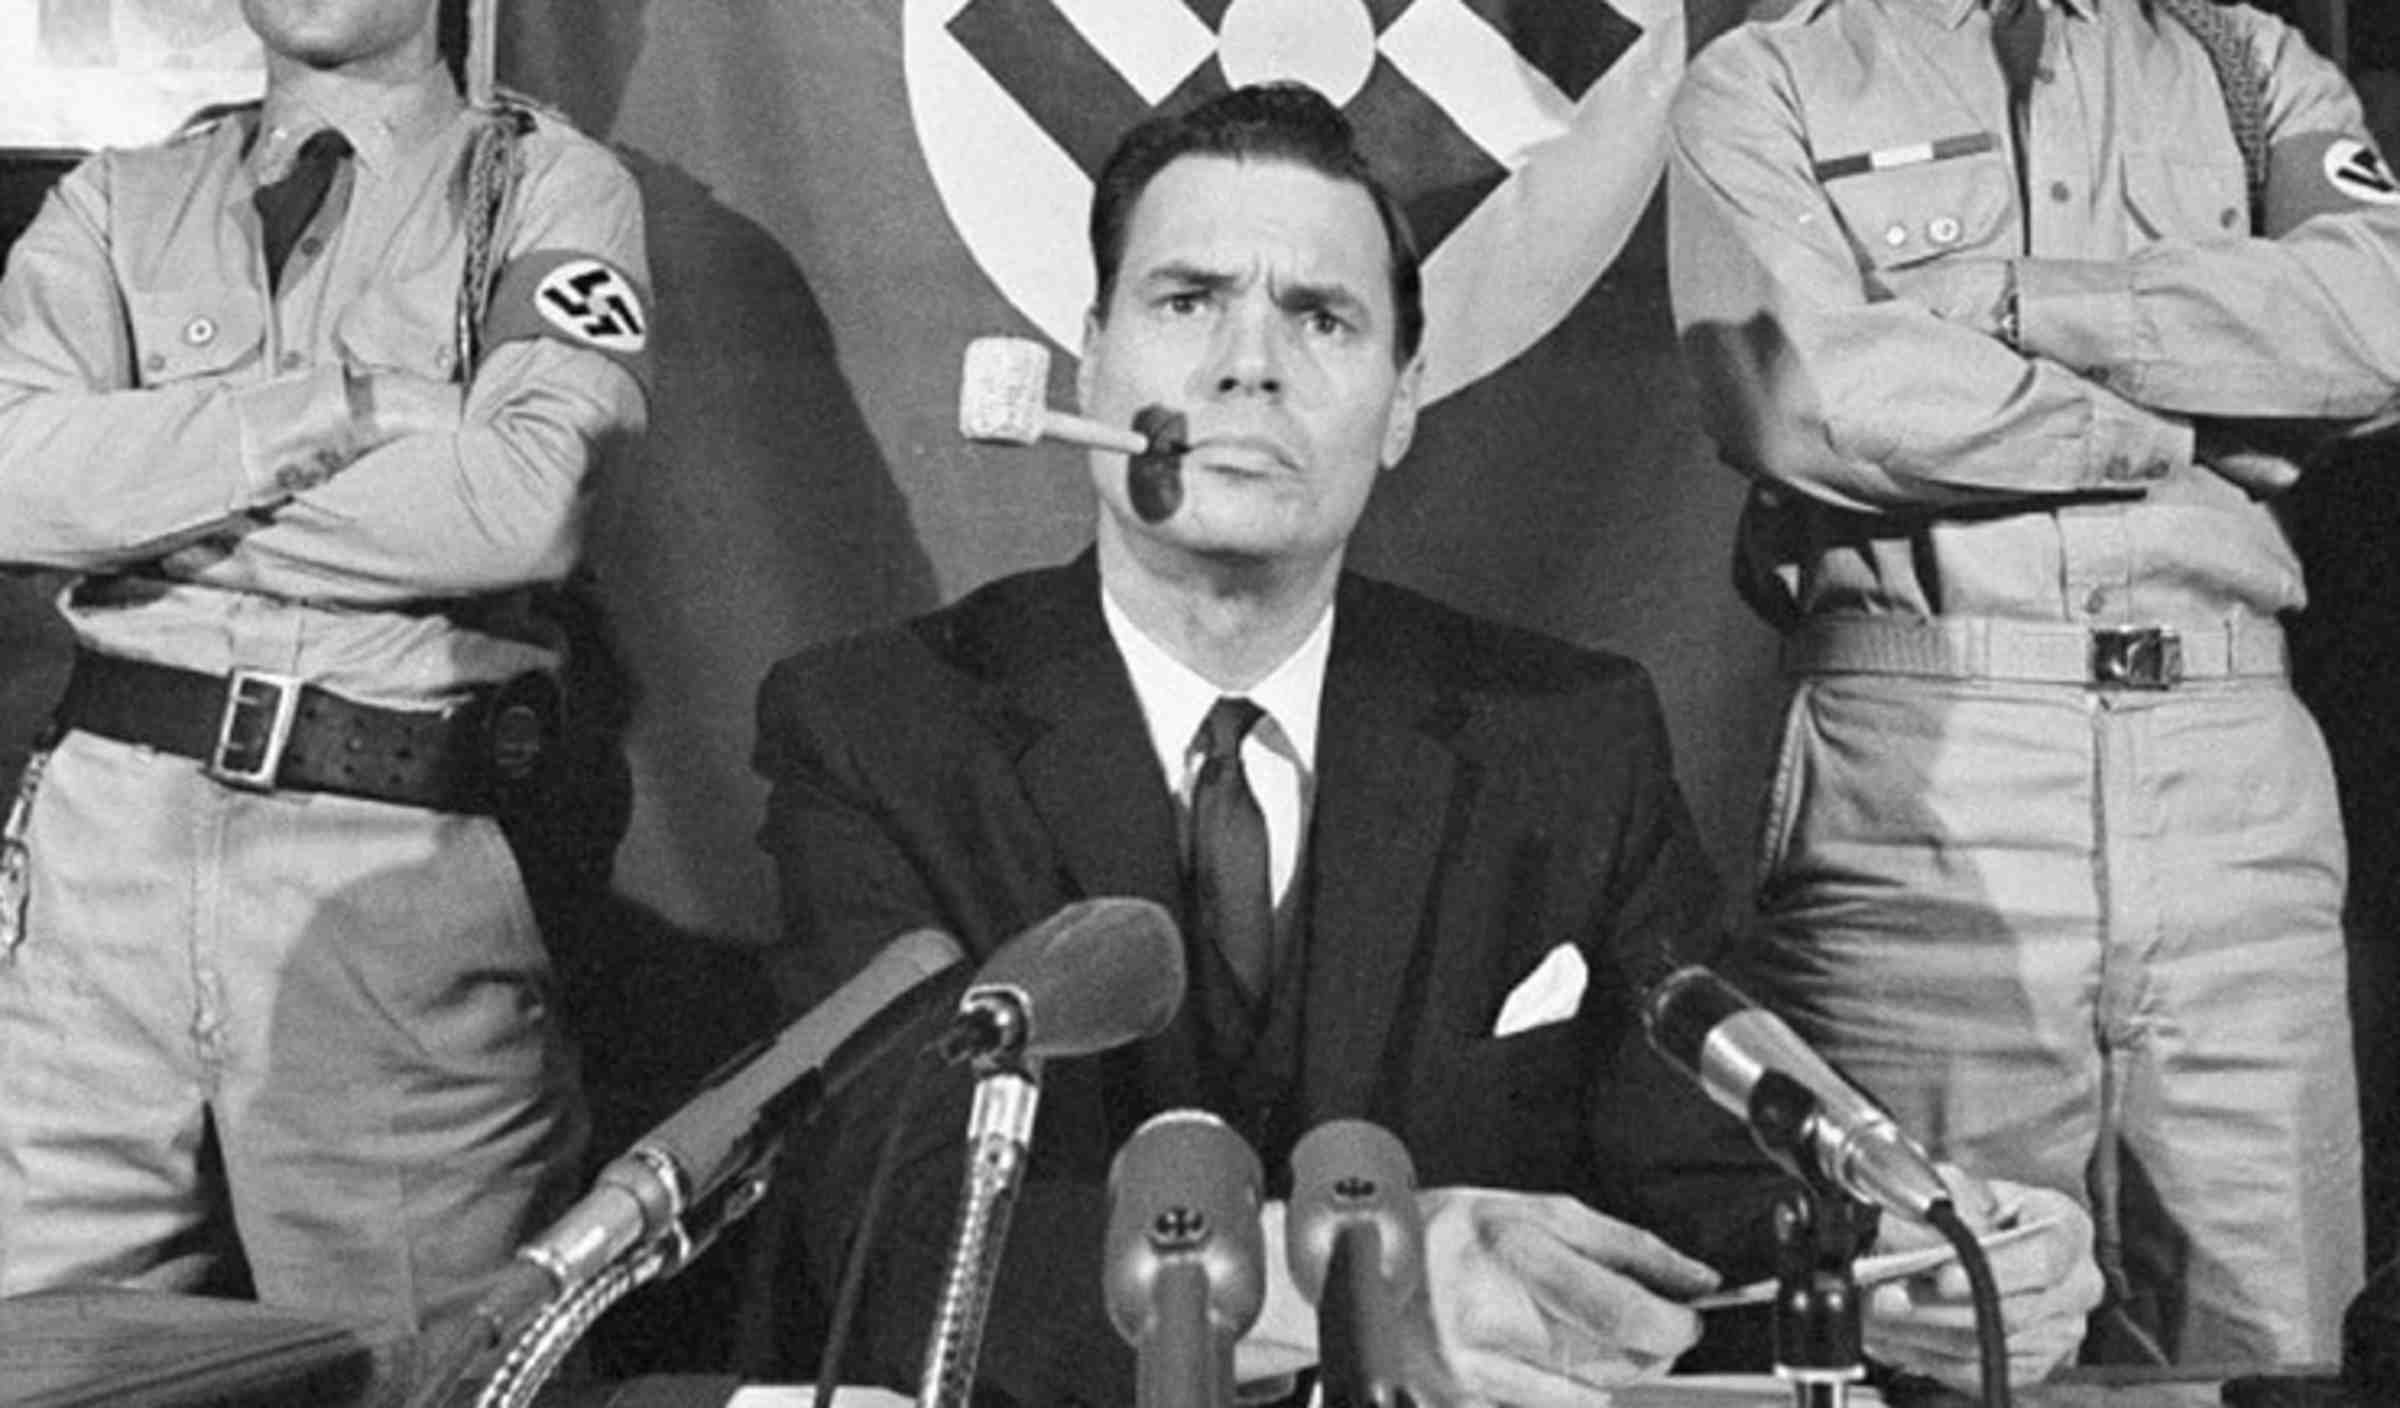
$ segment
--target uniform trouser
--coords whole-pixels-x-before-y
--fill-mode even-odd
[[[1764,834],[1756,983],[1804,1032],[1941,1155],[1980,1172],[2086,1193],[2096,1221],[2102,1265],[2126,1314],[2181,1363],[2329,1362],[2338,1357],[2338,1319],[2363,1278],[2359,1147],[2341,924],[2345,854],[2330,763],[2314,721],[2279,680],[2206,681],[2159,693],[1848,675],[1802,679],[1790,706]]]
[[[237,792],[206,779],[194,762],[73,733],[51,754],[26,833],[34,863],[23,940],[0,958],[0,1296],[81,1283],[198,1289],[215,1284],[230,1230],[261,1301],[334,1316],[415,1326],[422,1311],[499,1265],[570,1196],[586,1125],[549,966],[514,862],[494,821],[336,796]]]

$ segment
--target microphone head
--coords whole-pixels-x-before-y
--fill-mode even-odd
[[[1050,356],[1047,346],[1029,339],[999,336],[973,338],[965,350],[960,391],[959,420],[961,433],[968,439],[1031,446],[1039,441],[1047,397]]]
[[[1160,904],[1131,897],[1098,897],[1070,903],[1048,919],[1005,943],[983,966],[960,1001],[963,1015],[997,1001],[1013,1008],[1023,1030],[1019,1055],[1031,1058],[1072,1057],[1107,1050],[1164,1031],[1183,1001],[1186,979],[1183,941],[1177,924]]]
[[[1155,1114],[1126,1139],[1112,1162],[1108,1182],[1110,1206],[1105,1245],[1104,1294],[1112,1322],[1127,1342],[1138,1347],[1150,1339],[1158,1313],[1157,1280],[1170,1268],[1196,1266],[1205,1273],[1210,1327],[1229,1341],[1247,1331],[1261,1313],[1265,1287],[1264,1253],[1259,1224],[1264,1170],[1249,1144],[1218,1117],[1197,1109],[1178,1109]]]
[[[1387,1284],[1404,1287],[1422,1274],[1422,1234],[1413,1164],[1401,1141],[1381,1126],[1359,1119],[1334,1119],[1315,1126],[1294,1148],[1290,1158],[1292,1185],[1286,1224],[1286,1259],[1296,1285],[1312,1303],[1320,1300],[1337,1238],[1345,1228],[1364,1225],[1376,1228],[1380,1275]]]
[[[1855,1197],[1921,1220],[1934,1203],[1947,1200],[1948,1190],[1929,1160],[1899,1128],[1893,1117],[1814,1049],[1777,1015],[1754,1002],[1705,966],[1677,969],[1652,989],[1643,1010],[1646,1035],[1659,1054],[1692,1077],[1715,1103],[1746,1121],[1766,1152],[1780,1160],[1794,1156],[1762,1121],[1761,1091],[1777,1092],[1769,1074],[1785,1078],[1783,1089],[1804,1092],[1814,1109],[1795,1129],[1803,1138],[1815,1167]]]
[[[1644,1030],[1652,1047],[1679,1069],[1695,1077],[1701,1074],[1703,1055],[1709,1036],[1727,1019],[1755,1005],[1708,968],[1692,964],[1674,971],[1652,989],[1642,1009]]]

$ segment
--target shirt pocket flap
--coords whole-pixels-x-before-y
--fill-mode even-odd
[[[2129,151],[2123,158],[2130,234],[2138,243],[2170,239],[2194,241],[2237,239],[2248,236],[2248,195],[2246,175],[2237,161],[2220,161],[2201,155],[2162,151]]]
[[[1838,212],[1865,269],[1899,269],[1957,252],[1989,251],[2010,234],[2014,201],[2014,176],[2004,155],[1995,149],[1966,156],[1912,160],[1901,154],[1894,165],[1875,165],[1823,180],[1823,188]]]
[[[258,355],[265,327],[254,291],[223,287],[200,287],[146,292],[128,291],[128,315],[142,385],[155,386],[224,373]]]

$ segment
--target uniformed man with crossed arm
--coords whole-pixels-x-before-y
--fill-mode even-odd
[[[77,653],[50,739],[28,768],[0,849],[0,1295],[91,1282],[211,1290],[248,1283],[267,1302],[402,1324],[500,1262],[572,1192],[585,1119],[544,948],[499,818],[539,788],[554,737],[559,643],[526,598],[575,562],[595,456],[644,424],[645,256],[639,197],[623,167],[555,117],[513,103],[465,104],[438,51],[438,0],[244,0],[269,56],[266,97],[154,147],[99,153],[66,176],[13,251],[0,292],[0,561],[72,574],[60,601]]]
[[[2324,742],[2288,683],[2279,615],[2305,604],[2300,569],[2274,507],[2325,438],[2371,425],[2400,400],[2400,201],[2341,73],[2283,23],[2248,7],[2193,0],[1809,0],[1725,36],[1697,58],[1674,110],[1670,216],[1675,312],[1712,435],[1753,487],[1740,529],[1740,582],[1780,631],[1793,688],[1762,850],[1760,980],[1815,1040],[1947,1157],[2043,1185],[2087,1187],[2116,1296],[2090,1351],[2212,1363],[2331,1360],[2343,1305],[2361,1280],[2359,1156],[2341,931],[2345,851]]]

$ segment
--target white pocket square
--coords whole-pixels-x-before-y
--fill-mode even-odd
[[[1506,1037],[1572,1017],[1577,1011],[1588,981],[1588,968],[1583,956],[1573,943],[1563,943],[1554,948],[1528,977],[1518,984],[1504,1002],[1492,1032],[1495,1037]]]

